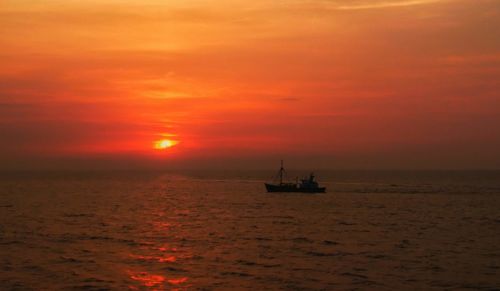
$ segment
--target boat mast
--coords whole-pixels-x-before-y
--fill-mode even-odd
[[[283,160],[281,160],[280,176],[280,185],[283,184],[283,175],[284,169],[283,164]]]

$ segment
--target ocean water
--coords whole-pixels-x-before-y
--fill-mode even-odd
[[[500,290],[500,172],[378,172],[334,171],[317,173],[320,182],[328,187],[326,194],[265,194],[263,182],[272,172],[196,172],[186,173],[146,172],[2,173],[0,180],[0,290],[332,290]]]

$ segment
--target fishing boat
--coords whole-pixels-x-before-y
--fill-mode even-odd
[[[314,193],[323,193],[326,191],[326,187],[320,187],[318,183],[315,181],[315,177],[312,172],[308,177],[300,180],[295,183],[289,182],[284,182],[283,180],[286,175],[286,172],[283,166],[283,159],[281,162],[281,167],[277,175],[279,178],[279,184],[264,183],[266,188],[267,192],[291,192]]]

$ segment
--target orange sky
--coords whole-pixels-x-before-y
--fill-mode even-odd
[[[133,161],[137,164],[172,165],[190,167],[202,163],[234,167],[275,165],[282,158],[297,166],[331,168],[499,168],[500,157],[500,2],[495,0],[338,0],[243,1],[77,0],[1,0],[0,5],[0,159],[4,168],[30,167],[37,163],[60,165],[72,159],[89,160]],[[165,150],[154,149],[155,140],[170,139],[180,142]]]

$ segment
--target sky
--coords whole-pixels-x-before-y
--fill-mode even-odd
[[[500,163],[500,0],[257,0],[251,1],[161,0],[1,0],[0,5],[0,169],[99,168],[177,168],[262,168],[277,167],[281,158],[295,167],[343,169],[499,169]]]

